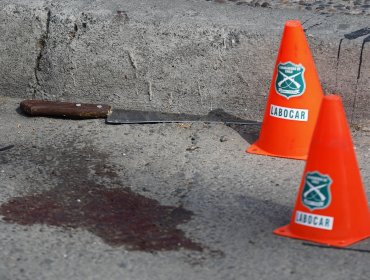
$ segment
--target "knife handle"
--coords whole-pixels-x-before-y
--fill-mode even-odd
[[[67,102],[54,101],[36,100],[25,100],[20,103],[20,107],[22,111],[26,114],[30,116],[60,117],[75,119],[83,119],[102,118],[106,118],[111,112],[111,106],[102,104],[71,103]]]

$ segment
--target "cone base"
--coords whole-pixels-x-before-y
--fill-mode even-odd
[[[307,155],[300,156],[290,155],[283,155],[271,153],[262,149],[256,143],[247,148],[246,152],[253,154],[255,154],[269,156],[284,158],[294,159],[301,160],[305,160],[307,159]]]
[[[291,232],[290,228],[290,224],[285,226],[281,227],[273,231],[274,234],[282,236],[291,238],[304,240],[314,242],[321,244],[337,247],[346,247],[353,244],[370,237],[370,232],[369,232],[365,235],[362,236],[349,238],[341,240],[328,240],[315,238],[305,237],[300,236],[295,234]]]

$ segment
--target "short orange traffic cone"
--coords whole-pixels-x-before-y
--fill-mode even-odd
[[[274,234],[311,241],[340,247],[344,247],[370,236],[370,215],[366,195],[363,187],[351,137],[340,96],[330,95],[324,97],[312,141],[305,169],[290,224],[275,230]]]
[[[306,159],[311,138],[316,122],[319,109],[323,94],[312,56],[301,25],[299,21],[292,20],[286,22],[283,34],[279,52],[274,70],[273,77],[259,138],[254,144],[247,149],[247,152],[257,154],[298,159]]]

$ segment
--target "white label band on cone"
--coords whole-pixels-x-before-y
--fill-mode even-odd
[[[295,219],[295,223],[306,226],[311,227],[327,230],[332,230],[334,221],[333,217],[318,215],[313,214],[299,211],[296,211]]]
[[[290,108],[278,106],[271,104],[270,111],[270,116],[283,119],[298,121],[302,121],[307,122],[308,120],[308,115],[309,111],[306,109],[300,109]]]

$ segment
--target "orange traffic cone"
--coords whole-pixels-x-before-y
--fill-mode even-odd
[[[279,235],[312,241],[339,247],[344,247],[370,236],[370,215],[366,195],[363,187],[351,137],[340,96],[330,95],[324,97],[318,119],[316,128],[314,132],[306,165],[292,217],[289,225],[277,229],[273,232]]]
[[[310,142],[316,122],[319,109],[323,94],[312,56],[303,30],[299,21],[291,20],[286,22],[276,63],[271,86],[259,138],[254,144],[247,149],[247,152],[257,154],[298,159],[306,159]]]

